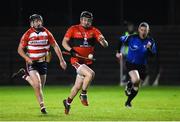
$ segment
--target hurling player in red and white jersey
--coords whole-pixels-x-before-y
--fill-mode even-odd
[[[22,78],[28,81],[33,88],[39,104],[40,106],[41,112],[44,114],[48,113],[47,112],[44,104],[43,95],[42,89],[44,85],[46,80],[47,70],[47,63],[48,65],[46,58],[48,54],[50,46],[52,46],[54,48],[55,52],[58,57],[60,62],[60,66],[65,70],[67,66],[65,61],[64,60],[62,55],[61,50],[56,42],[56,41],[53,36],[42,24],[43,24],[43,20],[42,16],[37,14],[34,14],[30,16],[30,29],[25,32],[21,39],[19,44],[18,51],[19,55],[26,61],[26,69],[27,73],[25,73],[25,71],[23,68],[13,75],[13,77],[22,76]],[[26,53],[25,51],[26,48]]]
[[[78,56],[76,55],[87,57],[90,55],[88,54],[94,54],[94,52],[95,44],[98,43],[102,46],[104,47],[108,47],[108,43],[105,39],[104,37],[98,29],[92,26],[93,17],[92,13],[91,13],[87,11],[83,11],[80,16],[80,24],[71,26],[67,31],[62,42],[63,47],[68,51],[69,51],[72,57],[71,58],[71,62],[72,66],[76,69],[77,74],[75,83],[71,90],[70,94],[67,99],[63,100],[63,102],[65,109],[65,114],[69,114],[70,109],[70,105],[72,101],[79,91],[81,88],[82,90],[80,95],[80,99],[83,105],[88,106],[87,94],[87,90],[90,83],[93,79],[95,75],[95,73],[91,68],[92,62],[93,64],[92,60],[88,60],[76,57]]]

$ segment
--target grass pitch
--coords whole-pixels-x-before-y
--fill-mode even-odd
[[[133,107],[130,109],[124,107],[124,104],[127,98],[124,94],[124,88],[117,86],[91,86],[88,91],[88,96],[90,105],[87,107],[83,106],[80,101],[78,96],[76,96],[71,106],[71,110],[69,115],[65,115],[62,100],[68,96],[71,88],[71,86],[45,86],[44,92],[45,102],[47,109],[48,113],[47,115],[43,115],[40,113],[39,106],[35,97],[33,90],[30,86],[0,86],[0,120],[3,121],[35,121],[33,120],[40,121],[95,121],[103,120],[102,121],[110,120],[108,121],[125,120],[134,120],[132,121],[141,120],[180,120],[180,87],[169,87],[165,86],[157,87],[141,87],[139,92],[137,96],[132,103]]]

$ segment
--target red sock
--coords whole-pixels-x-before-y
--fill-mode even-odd
[[[72,104],[70,103],[74,100],[68,97],[67,99],[67,103]]]

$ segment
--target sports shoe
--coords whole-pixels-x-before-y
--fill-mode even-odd
[[[84,106],[88,106],[88,104],[87,95],[85,94],[80,94],[79,99],[80,97],[81,102]]]
[[[17,71],[19,72],[13,73],[13,74],[11,78],[13,79],[18,78],[23,78],[21,77],[25,75],[25,70],[26,69],[22,68]]]
[[[69,114],[70,109],[70,105],[67,104],[66,99],[64,99],[63,102],[63,104],[65,108],[64,112],[66,113],[64,114]]]
[[[46,108],[44,107],[41,108],[41,113],[43,114],[47,114]]]
[[[127,108],[131,108],[132,106],[130,102],[126,102],[125,105]]]

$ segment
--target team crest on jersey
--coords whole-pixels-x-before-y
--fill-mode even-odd
[[[129,47],[131,50],[135,50],[139,49],[138,45],[133,45]]]
[[[81,35],[81,32],[76,32],[77,35]]]
[[[83,47],[89,47],[88,40],[87,42],[87,38],[84,38]]]
[[[89,35],[90,38],[93,38],[93,34],[94,36],[93,32],[90,32]]]

